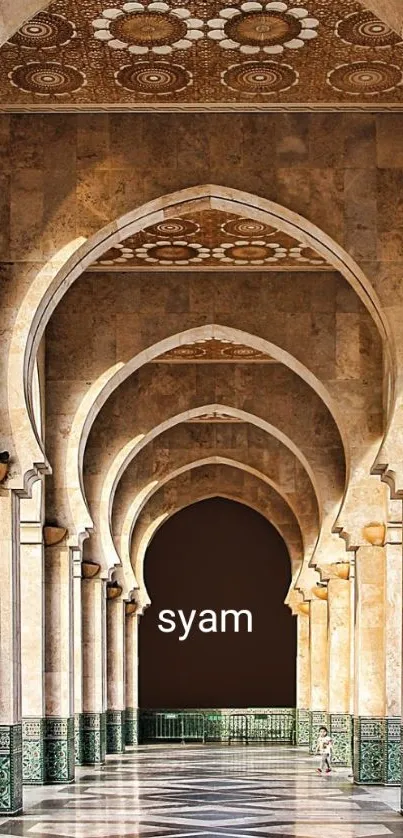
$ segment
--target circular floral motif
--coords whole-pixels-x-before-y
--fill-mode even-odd
[[[246,62],[243,64],[233,66],[221,73],[222,83],[236,92],[251,94],[270,94],[290,89],[294,85],[298,83],[298,73],[291,67],[284,64],[277,64],[268,61],[264,62]]]
[[[180,66],[161,61],[144,62],[133,65],[128,65],[121,68],[115,73],[115,78],[118,85],[129,91],[142,94],[167,94],[179,92],[191,84],[192,78],[189,72],[184,68]]]
[[[124,244],[117,243],[103,255],[102,258],[98,260],[97,264],[104,265],[124,264],[132,259],[134,255],[133,249]]]
[[[169,265],[173,264],[186,265],[190,263],[200,263],[210,256],[210,249],[198,243],[192,243],[182,240],[162,240],[157,244],[151,243],[147,243],[142,246],[137,248],[135,252],[136,257],[144,260],[149,263],[158,263],[162,265]]]
[[[39,12],[34,18],[24,23],[16,33],[11,37],[9,42],[20,47],[42,49],[49,49],[64,45],[70,41],[75,35],[75,28],[74,24],[61,15],[44,12]]]
[[[239,218],[225,222],[221,225],[221,229],[224,233],[238,237],[242,236],[255,237],[272,235],[278,232],[276,229],[270,227],[262,222],[252,219]]]
[[[242,53],[251,54],[262,52],[272,54],[281,54],[285,48],[292,49],[302,48],[307,40],[314,39],[317,35],[316,29],[320,22],[315,18],[310,18],[306,9],[299,7],[293,7],[285,2],[251,2],[242,2],[240,8],[228,7],[221,9],[219,17],[208,21],[209,30],[208,36],[219,43],[220,47],[224,49],[239,49]]]
[[[311,264],[312,265],[321,265],[325,262],[319,255],[318,253],[308,246],[303,246],[302,244],[297,246],[291,247],[289,251],[289,256],[298,262]]]
[[[170,218],[146,228],[146,232],[153,235],[166,237],[169,236],[188,236],[199,232],[200,228],[198,224],[188,219],[176,218]]]
[[[269,242],[264,239],[256,240],[238,240],[234,243],[223,243],[213,249],[212,256],[223,263],[230,263],[238,265],[243,265],[247,264],[256,265],[263,265],[267,263],[275,262],[287,256],[287,249],[276,242]]]
[[[102,13],[102,17],[93,21],[93,26],[95,30],[95,38],[106,42],[111,49],[126,49],[135,54],[146,54],[151,51],[157,54],[169,54],[176,49],[184,50],[190,48],[195,41],[203,37],[203,21],[192,17],[190,12],[185,8],[171,8],[167,3],[158,1],[147,4],[138,2],[127,2],[120,8],[105,9]]]
[[[10,82],[22,91],[28,93],[32,93],[43,96],[58,95],[67,95],[75,92],[86,83],[84,74],[75,68],[69,65],[65,65],[55,62],[28,62],[27,64],[16,66],[9,74]]]
[[[360,61],[349,64],[341,65],[329,73],[327,79],[329,84],[335,89],[343,93],[354,95],[366,94],[371,95],[390,91],[403,82],[402,71],[399,67],[379,61]]]
[[[369,11],[363,11],[352,13],[338,23],[336,31],[339,37],[344,41],[350,44],[366,47],[388,47],[396,45],[402,41],[401,37],[388,26],[385,22],[380,20]]]

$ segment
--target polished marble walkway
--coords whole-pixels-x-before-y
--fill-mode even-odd
[[[346,770],[337,770],[327,777],[316,774],[317,759],[309,757],[305,751],[286,747],[204,746],[188,746],[143,746],[120,757],[109,757],[106,766],[98,769],[79,769],[77,784],[70,786],[26,788],[24,817],[0,820],[0,836],[34,836],[69,838],[108,838],[112,836],[155,838],[272,838],[276,836],[292,836],[296,838],[363,838],[375,836],[403,836],[403,819],[393,808],[398,806],[398,790],[371,789],[353,786]]]

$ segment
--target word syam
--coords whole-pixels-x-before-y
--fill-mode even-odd
[[[191,629],[197,626],[198,630],[204,633],[215,633],[219,632],[224,633],[227,631],[227,617],[233,618],[229,624],[237,634],[240,630],[240,617],[245,615],[246,619],[247,632],[252,632],[252,613],[248,610],[235,611],[234,609],[225,610],[221,610],[220,615],[212,610],[206,609],[201,611],[198,615],[198,624],[194,622],[197,614],[196,609],[192,609],[187,619],[183,610],[178,609],[177,614],[179,618],[179,631],[183,629],[183,633],[179,638],[180,642],[186,640],[190,633]],[[175,610],[165,609],[159,612],[159,619],[158,628],[161,632],[170,633],[176,631],[176,614]]]

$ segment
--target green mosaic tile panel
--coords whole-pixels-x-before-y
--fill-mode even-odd
[[[75,714],[74,721],[74,731],[75,753],[75,765],[83,765],[83,753],[82,720],[82,714]]]
[[[51,784],[66,783],[73,782],[75,777],[75,718],[49,717],[45,718],[45,782]]]
[[[106,747],[106,715],[103,713],[84,713],[82,716],[82,752],[84,765],[98,765],[105,763]]]
[[[106,716],[106,752],[109,754],[124,753],[124,711],[108,710]]]
[[[354,744],[353,761],[354,779],[356,783],[380,785],[385,783],[387,746],[386,739],[386,719],[371,717],[359,717],[354,719]]]
[[[325,712],[321,711],[311,711],[310,722],[310,732],[309,745],[310,753],[314,754],[316,747],[320,727],[324,726],[330,730],[329,714]]]
[[[333,745],[332,764],[337,766],[350,766],[352,763],[352,750],[353,746],[352,735],[352,717],[348,714],[330,714],[329,719],[329,727]]]
[[[22,812],[22,724],[12,725],[13,726],[0,725],[0,815],[14,815]]]
[[[402,774],[401,767],[401,742],[400,717],[391,717],[386,719],[386,762],[385,783],[388,785],[395,785],[400,786]]]
[[[23,778],[23,784],[30,785],[41,784],[45,782],[44,732],[45,722],[43,718],[25,718],[22,722],[22,756]]]
[[[138,744],[138,710],[133,708],[126,708],[125,713],[125,745],[132,746]]]
[[[310,727],[311,723],[310,716],[310,711],[303,709],[297,709],[297,726],[296,739],[297,745],[309,747],[310,743]]]

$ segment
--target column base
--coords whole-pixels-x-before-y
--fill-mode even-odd
[[[314,754],[316,746],[320,727],[324,726],[329,729],[329,714],[324,711],[317,711],[313,710],[310,714],[310,729],[309,744],[310,754]]]
[[[106,739],[106,750],[107,754],[115,754],[124,752],[124,711],[120,710],[108,710],[106,716],[106,730],[107,734]]]
[[[79,766],[83,764],[83,747],[82,724],[82,713],[77,713],[79,714],[75,714],[74,721],[74,731],[75,753],[75,765]]]
[[[309,710],[303,709],[297,709],[297,717],[296,740],[296,744],[299,746],[304,746],[309,747],[310,743],[310,737],[311,715]]]
[[[0,725],[0,816],[8,816],[19,815],[22,811],[22,724],[14,725]]]
[[[45,781],[45,746],[44,742],[45,734],[45,718],[33,718],[25,717],[22,722],[22,759],[23,785],[30,785],[43,784]]]
[[[352,726],[352,717],[348,714],[329,714],[329,727],[333,745],[332,765],[340,766],[351,766],[352,762]]]
[[[129,746],[138,745],[138,710],[135,708],[126,708],[125,713],[124,721],[125,733],[125,745]]]
[[[396,718],[366,717],[359,717],[354,719],[354,779],[357,784],[392,785],[400,785],[401,770],[400,765],[400,720]]]
[[[82,753],[83,765],[98,765],[105,763],[106,747],[106,717],[104,713],[82,713]]]
[[[45,720],[45,783],[50,784],[66,784],[74,781],[75,777],[75,722],[74,717],[70,718],[54,717],[47,717]]]

